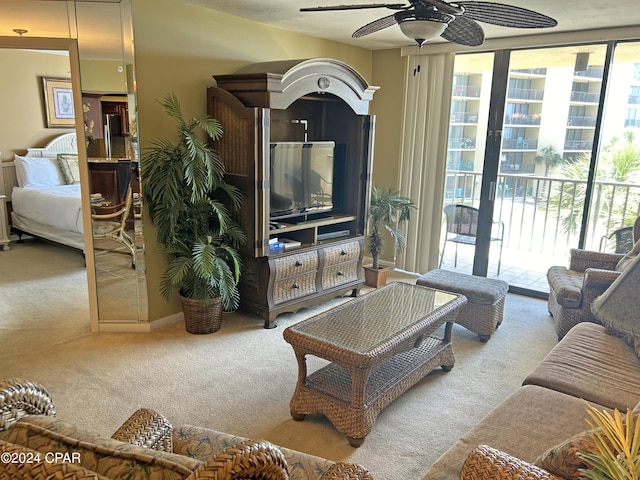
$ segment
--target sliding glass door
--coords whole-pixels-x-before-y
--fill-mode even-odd
[[[477,226],[453,226],[450,214],[448,233],[443,234],[441,267],[507,280],[513,290],[541,296],[549,291],[545,273],[551,265],[567,265],[570,248],[615,249],[615,240],[605,239],[614,229],[626,227],[638,214],[639,177],[633,159],[640,139],[640,88],[638,43],[606,44],[458,55],[456,59],[451,111],[444,205],[464,205],[478,209]]]

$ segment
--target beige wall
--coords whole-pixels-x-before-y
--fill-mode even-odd
[[[0,48],[0,63],[3,68],[3,73],[0,77],[0,103],[3,113],[0,117],[0,149],[3,161],[12,161],[15,154],[25,154],[28,147],[41,147],[58,135],[73,131],[73,129],[47,128],[44,113],[44,100],[41,76],[65,78],[71,78],[68,56],[43,53],[32,51]]]
[[[133,4],[133,23],[135,43],[135,58],[138,92],[139,129],[142,151],[151,138],[166,137],[175,140],[173,122],[165,116],[157,101],[170,92],[175,93],[180,100],[185,118],[206,113],[206,87],[215,85],[212,75],[232,73],[243,66],[259,62],[320,57],[331,57],[351,65],[372,83],[372,52],[363,49],[290,32],[219,13],[206,8],[173,0],[136,0]],[[176,296],[168,305],[158,292],[159,280],[166,266],[165,257],[157,251],[153,231],[147,230],[145,234],[149,296],[149,319],[154,320],[182,311]]]
[[[373,53],[373,83],[381,87],[374,97],[371,108],[371,112],[376,115],[376,131],[373,179],[373,183],[384,188],[399,188],[399,158],[401,146],[404,96],[404,78],[407,61],[407,57],[402,57],[399,49],[377,51]],[[382,252],[380,259],[384,262],[393,262],[395,258],[394,244],[393,239],[389,236],[386,241],[387,248]]]

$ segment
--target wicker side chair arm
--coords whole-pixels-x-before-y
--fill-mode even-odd
[[[111,437],[116,440],[151,449],[173,453],[172,432],[173,428],[170,422],[162,415],[151,409],[146,408],[142,408],[135,411]]]
[[[3,431],[22,417],[28,415],[55,415],[55,407],[52,399],[49,393],[43,386],[36,383],[21,379],[14,378],[6,380],[0,381],[0,431]]]
[[[205,479],[210,480],[289,480],[286,460],[281,451],[275,446],[267,442],[247,440],[225,448],[213,456],[209,458],[189,476],[187,480]]]
[[[583,282],[583,290],[590,288],[596,288],[600,290],[604,289],[605,290],[620,276],[621,272],[610,270],[606,270],[594,268],[589,268],[585,270]]]
[[[614,270],[617,264],[625,255],[619,254],[607,253],[589,250],[571,249],[570,254],[570,262],[569,269],[575,271],[583,272],[588,268],[596,268],[606,270]]]
[[[561,478],[554,475],[545,470],[528,463],[510,455],[485,445],[480,445],[470,453],[465,461],[460,474],[460,480],[493,480],[497,479],[504,480],[562,480]]]

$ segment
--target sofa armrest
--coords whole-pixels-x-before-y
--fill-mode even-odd
[[[588,268],[594,268],[606,270],[614,270],[617,264],[625,255],[620,254],[616,254],[580,249],[570,249],[570,262],[569,269],[576,271],[583,272]]]
[[[0,431],[3,431],[20,418],[27,415],[55,415],[55,407],[52,398],[46,389],[42,386],[36,383],[20,379],[0,380]]]
[[[173,428],[169,421],[162,415],[150,409],[142,408],[134,412],[110,438],[127,443],[151,449],[173,453],[172,432]]]
[[[322,480],[373,480],[373,477],[367,469],[357,464],[342,462],[337,462],[330,467],[320,478]]]
[[[480,445],[470,453],[463,465],[460,475],[460,480],[492,480],[497,479],[506,480],[510,479],[519,480],[561,480],[560,478],[542,469],[510,455],[485,445]]]
[[[269,443],[248,440],[225,448],[214,456],[209,458],[190,475],[187,480],[205,479],[212,480],[218,479],[233,480],[260,478],[275,480],[288,480],[287,463],[280,449]]]

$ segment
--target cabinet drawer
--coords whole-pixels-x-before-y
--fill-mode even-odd
[[[316,250],[308,252],[281,257],[274,260],[275,270],[275,280],[278,281],[278,280],[295,276],[308,272],[315,272],[318,268],[318,256]]]
[[[274,282],[273,291],[273,300],[274,304],[278,304],[308,295],[316,292],[316,271]]]
[[[323,249],[324,261],[325,266],[330,266],[360,259],[360,242],[356,240],[352,242],[339,244],[334,246],[329,246]]]
[[[341,285],[358,279],[358,262],[356,261],[323,269],[322,276],[322,287],[324,290],[339,286]]]

